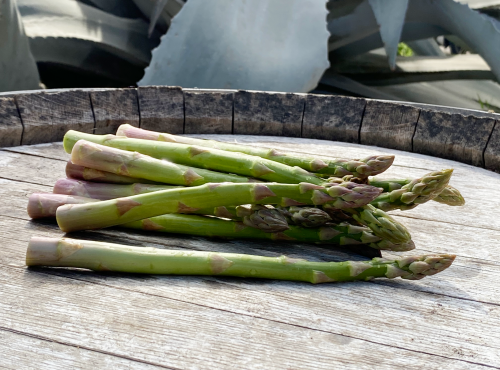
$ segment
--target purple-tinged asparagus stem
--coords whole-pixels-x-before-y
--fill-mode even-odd
[[[151,184],[157,184],[156,182],[144,179],[135,178],[123,175],[119,175],[112,173],[82,166],[75,164],[68,160],[66,167],[66,176],[72,179],[103,183],[120,184],[146,183]]]
[[[95,202],[97,200],[84,197],[60,194],[55,194],[33,193],[30,197],[28,201],[27,211],[29,216],[34,219],[42,218],[55,217],[57,208],[63,205],[70,204],[83,204]]]
[[[136,183],[134,184],[115,184],[97,183],[82,181],[71,179],[59,179],[54,186],[53,193],[58,194],[64,194],[92,198],[100,200],[106,200],[123,197],[169,189],[178,188],[180,187],[176,186]]]
[[[162,183],[187,186],[196,186],[211,182],[227,182],[240,183],[254,181],[245,177],[175,164],[164,160],[156,159],[140,153],[123,150],[110,147],[83,140],[79,140],[74,146],[70,156],[73,163],[83,166],[122,175],[146,179]]]

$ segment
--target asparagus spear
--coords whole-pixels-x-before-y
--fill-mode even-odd
[[[404,279],[416,280],[442,271],[451,265],[456,256],[447,254],[414,256],[395,259],[374,258],[370,261],[324,262],[314,262],[282,256],[278,257],[267,257],[228,253],[194,251],[168,250],[145,247],[134,247],[116,244],[64,238],[49,238],[35,237],[30,240],[26,255],[26,266],[43,266],[84,268],[96,271],[112,271],[130,273],[182,275],[204,275],[250,277],[310,282],[314,283],[366,280],[383,277],[390,278],[400,277]]]
[[[113,148],[97,144],[84,140],[80,140],[74,146],[71,155],[71,159],[73,163],[83,166],[122,175],[148,179],[149,180],[177,185],[196,186],[211,182],[230,182],[239,183],[252,181],[251,179],[235,175],[221,173],[203,169],[184,166],[153,158],[143,154]]]
[[[375,249],[397,251],[407,251],[415,248],[412,241],[400,244],[395,244],[374,235],[368,228],[351,225],[345,222],[337,225],[332,224],[319,228],[307,229],[296,226],[291,226],[282,232],[271,233],[250,227],[241,222],[226,220],[214,217],[208,217],[196,215],[167,214],[119,225],[122,227],[155,231],[212,237],[245,238],[291,241],[326,244],[349,245],[365,244]],[[64,195],[56,194],[34,194],[29,198],[28,211],[32,218],[47,217],[56,217],[56,209],[65,204],[83,204],[97,201],[98,200],[82,197],[74,197],[68,198]]]
[[[72,179],[89,181],[105,183],[122,184],[145,183],[156,183],[145,179],[140,179],[134,178],[127,176],[119,175],[108,172],[98,170],[81,166],[75,164],[68,160],[66,167],[66,176]]]
[[[465,204],[465,200],[461,194],[459,190],[448,184],[433,200],[437,202],[445,204],[451,206],[462,206]],[[389,192],[400,189],[404,186],[410,184],[412,181],[412,179],[385,179],[371,178],[368,183],[373,186],[383,188],[385,192]]]
[[[162,190],[177,188],[180,188],[177,186],[146,184],[139,183],[131,184],[113,184],[97,183],[82,181],[71,179],[59,179],[54,186],[53,193],[58,194],[64,194],[92,198],[100,200],[105,200],[152,192]]]
[[[437,171],[427,174],[420,178],[416,179],[396,190],[382,194],[375,199],[371,204],[385,211],[390,211],[395,209],[406,210],[414,208],[419,204],[422,204],[433,199],[445,189],[451,177],[453,170],[448,168],[447,170]]]
[[[293,167],[266,159],[240,153],[230,153],[226,151],[204,147],[166,142],[157,142],[146,140],[127,138],[111,135],[93,135],[70,130],[66,134],[64,138],[64,147],[67,152],[74,151],[73,148],[80,139],[122,150],[133,151],[159,159],[165,159],[179,164],[240,175],[253,177],[263,180],[284,183],[294,183],[307,182],[319,185],[325,181],[299,167]]]
[[[408,251],[414,249],[415,245],[411,240],[405,243],[395,244],[377,237],[366,227],[355,226],[347,223],[343,223],[336,225],[330,224],[320,228],[304,228],[290,224],[288,229],[281,232],[269,233],[246,225],[240,222],[196,215],[167,214],[120,225],[123,227],[164,232],[215,237],[263,239],[304,242],[320,244],[333,244],[343,246],[365,244],[375,249],[397,251]]]
[[[288,154],[281,153],[274,149],[255,147],[238,144],[227,143],[172,135],[165,133],[160,133],[136,128],[127,124],[119,126],[117,136],[165,142],[180,143],[190,145],[194,145],[224,150],[232,152],[238,152],[260,157],[291,166],[296,166],[312,172],[334,175],[340,177],[350,174],[361,177],[372,176],[383,172],[393,164],[394,156],[385,155],[371,156],[361,160],[317,158],[313,158],[305,156],[295,156]]]
[[[204,208],[244,204],[280,204],[286,206],[301,204],[310,204],[319,205],[329,203],[341,209],[364,206],[380,194],[381,189],[375,188],[368,185],[350,183],[334,184],[328,188],[306,183],[296,184],[223,183],[219,184],[212,183],[190,188],[172,189],[99,202],[88,205],[67,205],[60,207],[57,211],[57,220],[61,229],[66,232],[88,229],[104,228],[167,213],[184,213]]]

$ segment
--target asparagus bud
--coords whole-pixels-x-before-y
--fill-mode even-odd
[[[406,228],[383,211],[374,207],[371,205],[367,205],[361,208],[345,210],[352,214],[353,218],[360,223],[367,226],[372,230],[374,234],[385,240],[398,244],[407,242],[411,240],[411,236]]]
[[[413,280],[438,273],[451,265],[456,256],[447,254],[415,256],[392,259],[375,258],[370,261],[322,262],[314,262],[282,256],[278,257],[266,257],[240,254],[194,251],[165,250],[146,247],[135,247],[101,242],[61,238],[51,238],[33,237],[29,243],[26,255],[26,265],[31,266],[44,266],[86,268],[96,271],[113,271],[127,273],[163,274],[176,275],[203,275],[249,277],[298,281],[316,283],[367,280],[384,277],[392,279],[397,277]]]
[[[465,200],[459,191],[455,188],[449,185],[448,186],[444,188],[442,192],[436,196],[433,200],[437,202],[445,204],[451,206],[462,206],[465,204]]]
[[[291,222],[296,225],[309,228],[315,227],[319,227],[324,225],[332,220],[330,216],[324,211],[318,208],[310,207],[305,207],[293,206],[286,209],[286,214],[289,215]]]
[[[389,211],[395,209],[408,210],[433,199],[445,189],[454,170],[450,169],[445,170],[432,172],[423,176],[422,178],[412,180],[412,181],[400,189],[394,190],[388,193],[384,193],[377,197],[371,204],[385,211]]]
[[[266,207],[257,205],[251,208],[253,212],[249,215],[243,217],[243,223],[248,226],[256,228],[269,233],[274,233],[284,231],[290,228],[289,227],[286,219],[280,212],[275,209],[270,209]]]

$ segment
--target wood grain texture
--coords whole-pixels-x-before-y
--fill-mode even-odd
[[[484,118],[472,116],[466,116],[459,114],[453,114],[424,110],[422,109],[413,140],[413,152],[451,159],[481,167],[485,165],[483,157],[483,153],[485,149],[489,138],[494,126],[495,120],[492,118]]]
[[[233,122],[233,93],[219,92],[200,92],[184,91],[185,111],[185,134],[197,133],[202,134],[231,134]]]
[[[62,140],[62,139],[67,130],[76,130],[89,133],[92,133],[94,128],[94,118],[91,106],[90,98],[88,92],[75,90],[59,92],[54,93],[46,92],[16,95],[16,99],[24,126],[24,132],[22,141],[22,145],[29,145]]]
[[[500,172],[500,120],[497,120],[486,148],[484,154],[485,168],[498,172]]]
[[[8,147],[21,145],[21,140],[23,132],[23,126],[15,103],[14,98],[0,97],[0,147]]]
[[[150,86],[146,87],[137,87],[140,115],[140,127],[144,129],[175,134],[182,134],[184,131],[184,96],[181,88],[177,87],[157,86]]]
[[[121,274],[104,274],[67,269],[24,269],[24,254],[29,237],[34,236],[63,236],[53,221],[30,222],[24,212],[27,196],[31,191],[47,191],[63,171],[66,157],[60,143],[0,150],[0,356],[12,347],[16,357],[27,355],[25,337],[44,341],[30,357],[34,364],[47,356],[44,343],[53,340],[64,348],[50,347],[66,359],[64,363],[78,367],[83,359],[93,360],[95,354],[131,361],[130,367],[153,366],[182,369],[194,368],[321,369],[341,368],[364,369],[472,369],[497,368],[500,361],[500,306],[500,253],[498,249],[498,207],[488,206],[483,194],[487,190],[490,198],[500,197],[500,174],[444,159],[376,147],[316,140],[258,136],[202,135],[206,138],[229,140],[301,153],[334,157],[358,158],[379,153],[397,154],[395,165],[387,172],[387,177],[415,177],[437,168],[455,168],[452,184],[460,189],[468,201],[465,208],[454,208],[431,202],[407,212],[395,212],[396,217],[409,227],[417,246],[410,254],[446,252],[459,254],[453,266],[441,274],[418,281],[388,280],[315,286],[304,283],[214,277],[144,276]],[[71,237],[171,249],[233,252],[274,256],[282,254],[319,261],[355,258],[348,253],[313,245],[287,244],[286,249],[274,242],[219,241],[202,238],[108,229],[76,233]],[[2,330],[16,335],[11,344],[1,339]],[[108,358],[101,358],[112,367],[116,363]],[[118,368],[128,363],[116,362]],[[78,346],[86,351],[79,354]]]
[[[304,114],[302,132],[302,137],[355,143],[359,143],[359,131],[366,103],[366,99],[355,98],[340,96],[331,96],[313,95],[311,94],[307,96]]]
[[[136,369],[145,370],[162,369],[163,367],[156,366],[144,363],[138,359],[131,359],[86,349],[79,346],[71,346],[55,342],[54,339],[34,336],[30,333],[16,332],[12,332],[8,330],[3,330],[0,326],[0,367],[3,369],[50,369],[55,370],[78,369],[110,369],[125,370]]]
[[[235,93],[234,102],[234,134],[251,135],[271,135],[293,137],[301,137],[301,128],[305,97],[301,94],[256,92],[240,90]]]
[[[137,94],[136,89],[128,88],[126,89],[120,89],[96,91],[90,92],[91,101],[96,123],[95,128],[95,134],[115,134],[118,127],[122,124],[128,123],[133,126],[139,127],[139,111]]]
[[[366,106],[360,132],[360,143],[363,144],[407,151],[412,151],[412,139],[419,116],[420,110],[414,107],[372,100],[368,100]]]

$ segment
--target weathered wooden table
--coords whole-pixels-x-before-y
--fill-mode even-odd
[[[342,368],[365,369],[473,369],[500,368],[500,209],[500,174],[454,161],[407,152],[343,142],[273,136],[231,135],[197,136],[279,148],[293,152],[336,157],[361,157],[376,153],[393,153],[397,159],[386,175],[390,177],[418,176],[435,169],[455,167],[452,183],[462,192],[468,203],[463,207],[451,207],[431,202],[406,212],[394,212],[395,217],[409,228],[418,249],[410,253],[446,252],[458,254],[455,264],[441,274],[418,281],[393,280],[315,285],[282,281],[210,277],[150,276],[105,274],[69,269],[27,269],[24,265],[25,249],[31,236],[62,236],[54,221],[30,221],[25,210],[29,193],[50,191],[55,181],[63,176],[67,157],[60,142],[0,149],[0,368],[25,369],[91,368],[178,369],[337,369]],[[98,231],[75,233],[73,237],[164,248],[224,251],[274,256],[282,254],[315,260],[363,259],[347,251],[302,244],[240,241],[219,241],[203,238],[107,229]],[[27,109],[21,106],[22,99],[17,98],[17,112],[24,113],[24,139],[30,130]],[[379,135],[390,147],[397,141],[386,132],[382,127]],[[477,164],[484,166],[484,150],[495,133],[489,133]],[[463,148],[461,161],[468,162],[467,142],[456,140]],[[419,112],[414,124],[419,126],[423,108],[405,107]],[[409,150],[414,149],[416,133],[413,127]],[[249,130],[256,125],[249,120],[243,127]],[[45,133],[40,129],[32,138],[40,138]],[[189,116],[186,109],[185,128],[189,127]],[[236,118],[230,130],[238,128]],[[299,132],[304,132],[303,119]]]

